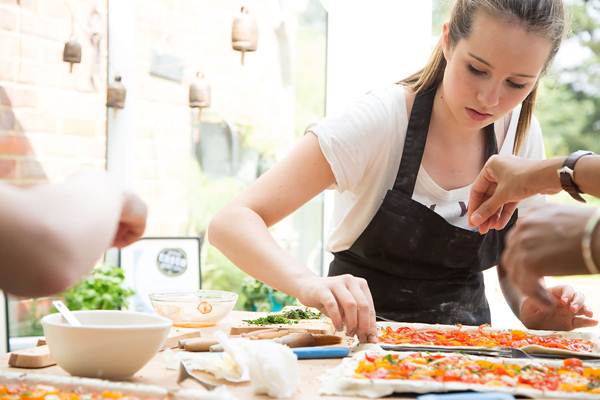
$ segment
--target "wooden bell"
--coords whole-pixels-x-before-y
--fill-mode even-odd
[[[73,70],[73,64],[81,62],[82,48],[80,44],[72,38],[67,42],[66,42],[64,47],[63,54],[63,61],[70,63],[70,72],[74,71]]]
[[[109,107],[123,109],[126,98],[126,90],[125,86],[121,83],[121,76],[117,75],[115,78],[113,83],[108,86],[107,93],[107,101],[106,105]]]
[[[232,48],[237,51],[241,51],[241,63],[243,66],[245,52],[257,51],[258,29],[255,17],[250,13],[246,7],[242,6],[239,14],[234,19],[232,27]]]
[[[201,108],[199,109],[210,107],[211,103],[211,89],[209,84],[203,73],[198,72],[195,78],[190,85],[189,92],[189,106],[192,108]]]

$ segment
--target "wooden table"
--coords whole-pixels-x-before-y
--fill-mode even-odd
[[[297,400],[305,400],[318,398],[334,400],[357,399],[356,397],[319,396],[319,389],[320,385],[319,378],[324,372],[340,363],[341,359],[325,359],[321,360],[299,360],[300,384],[297,393],[292,399]],[[160,352],[142,369],[131,378],[131,382],[157,385],[167,387],[176,387],[178,371],[167,369],[164,360],[164,353]],[[202,329],[208,336],[219,329],[227,332],[232,325],[244,319],[253,319],[255,313],[234,311],[226,319],[216,326]],[[0,356],[0,370],[62,375],[69,375],[57,365],[40,369],[20,369],[8,367],[8,354]],[[240,384],[228,384],[231,393],[239,400],[252,399],[265,399],[270,397],[263,395],[253,395],[251,382]],[[191,380],[184,381],[181,386],[199,388],[200,385]],[[415,396],[405,396],[386,397],[386,398],[403,399],[414,399]]]

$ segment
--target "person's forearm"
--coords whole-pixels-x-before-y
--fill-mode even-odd
[[[7,186],[0,187],[2,201],[0,205],[3,223],[0,228],[0,236],[2,243],[3,262],[2,275],[10,280],[3,279],[3,288],[12,293],[25,296],[36,296],[47,295],[64,290],[86,274],[100,257],[105,249],[109,246],[117,228],[122,204],[121,192],[115,188],[114,183],[103,173],[81,175],[60,184],[44,184],[25,189],[17,189]]]
[[[556,157],[551,159],[541,161],[528,171],[529,182],[536,193],[544,193],[548,194],[558,192],[562,189],[559,176],[557,171],[564,163],[566,157]],[[600,197],[600,156],[594,155],[588,155],[579,159],[575,166],[574,173],[574,180],[582,192],[596,197]]]
[[[297,283],[299,279],[316,276],[310,270],[292,257],[278,245],[269,232],[267,227],[262,218],[252,210],[246,207],[234,205],[226,208],[219,212],[210,223],[208,230],[208,238],[211,244],[217,248],[237,266],[257,279],[266,283],[274,288],[295,297],[299,297],[299,288]]]
[[[589,194],[595,197],[600,197],[600,155],[590,155],[583,157],[576,163],[574,173],[574,180],[583,193]]]
[[[532,194],[552,194],[560,192],[562,189],[559,177],[557,171],[565,161],[565,157],[556,157],[551,159],[543,160],[537,162],[526,172],[528,177],[528,183],[531,187],[529,192]]]
[[[510,283],[508,277],[500,265],[497,268],[497,273],[501,290],[508,304],[516,317],[520,319],[520,311],[522,302],[524,297],[516,287]]]
[[[592,236],[592,257],[595,264],[597,266],[600,268],[600,224],[598,224],[595,229]]]

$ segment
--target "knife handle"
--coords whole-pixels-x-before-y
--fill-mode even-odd
[[[334,346],[332,347],[302,347],[292,348],[292,351],[296,354],[298,359],[313,359],[336,358],[343,358],[349,355],[349,346]]]

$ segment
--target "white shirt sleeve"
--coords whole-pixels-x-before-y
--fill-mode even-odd
[[[545,150],[541,127],[537,118],[533,114],[528,133],[522,147],[519,152],[518,156],[521,157],[534,160],[541,160],[545,159]],[[518,207],[521,216],[526,214],[528,208],[545,204],[547,200],[545,195],[539,194],[528,198],[520,202]]]
[[[386,137],[390,131],[390,125],[394,119],[390,117],[390,105],[389,98],[391,94],[390,89],[373,91],[362,96],[342,113],[324,119],[320,122],[307,128],[307,132],[313,132],[318,138],[321,149],[333,172],[336,182],[335,188],[340,192],[351,191],[359,184],[368,168],[378,156]]]

